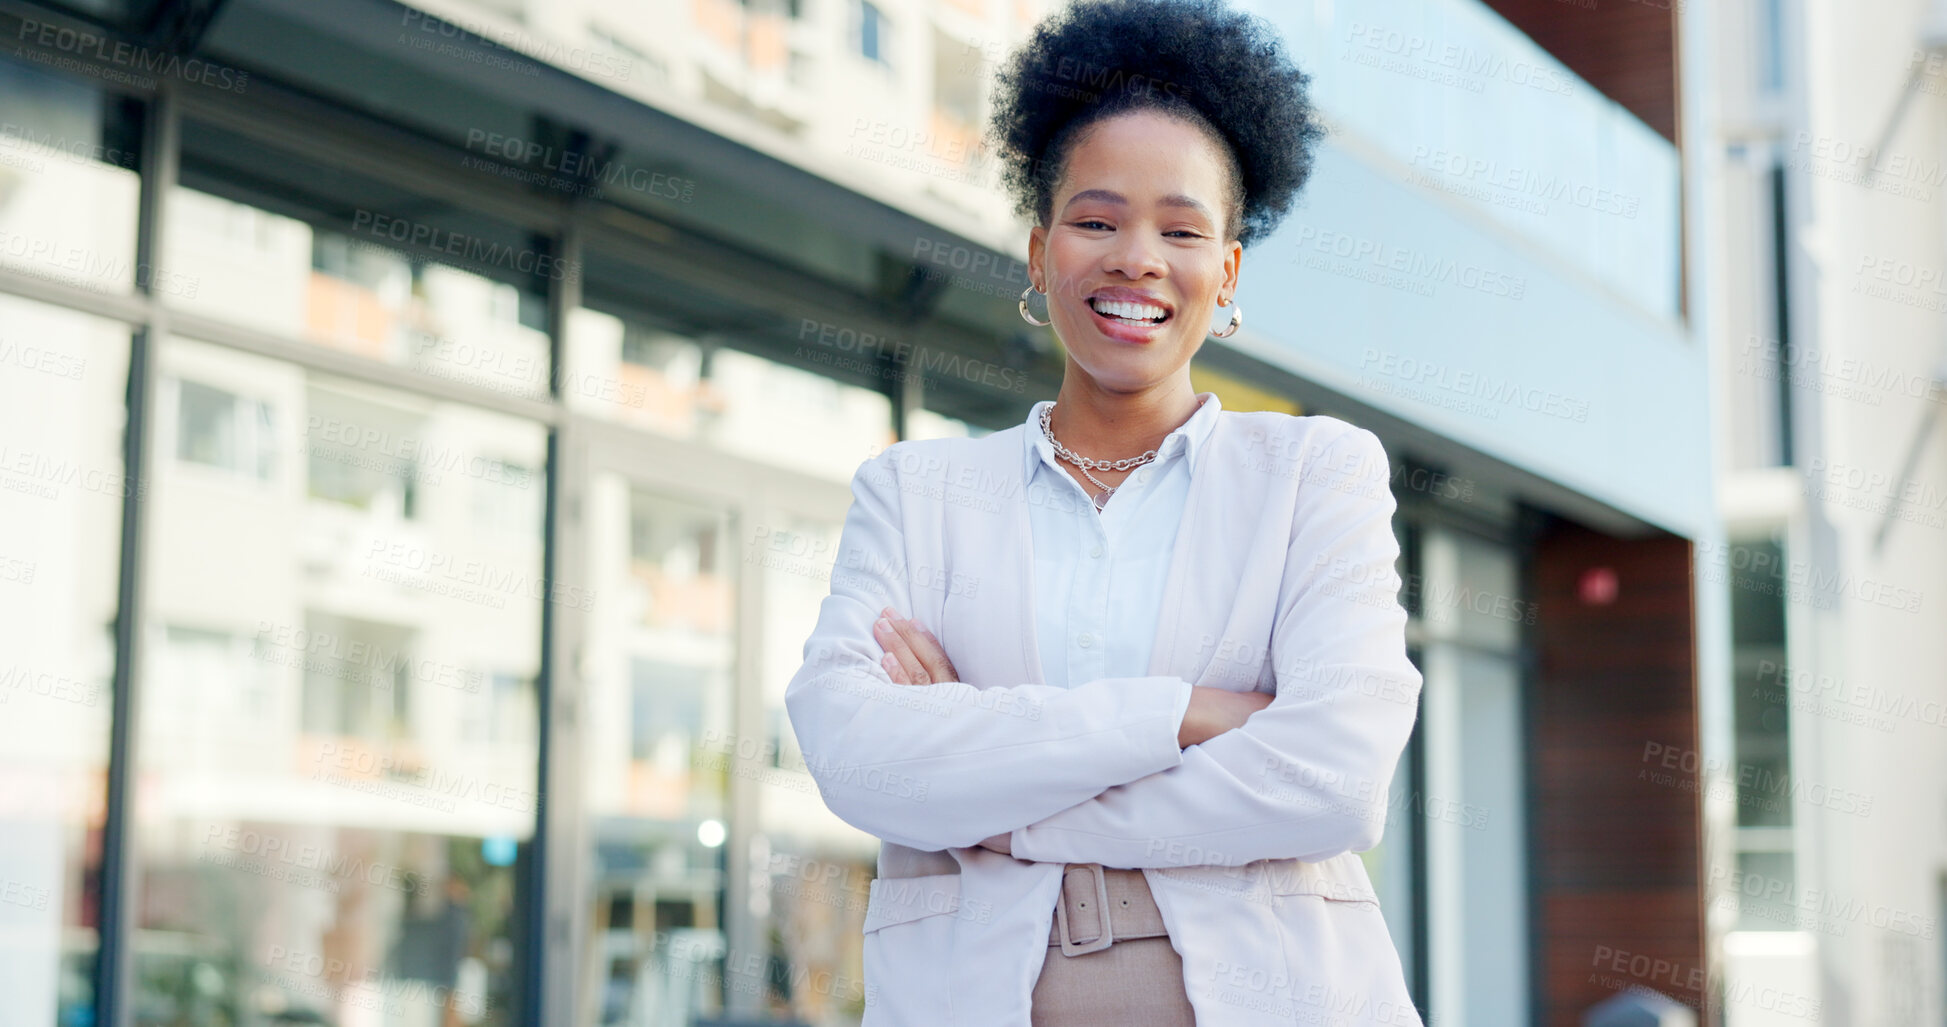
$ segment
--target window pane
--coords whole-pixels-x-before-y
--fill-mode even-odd
[[[0,638],[0,851],[0,1022],[36,1026],[92,1021],[99,878],[119,573],[120,516],[129,486],[122,459],[128,350],[128,331],[121,325],[0,295],[0,526]]]
[[[178,382],[177,460],[188,463],[197,463],[235,474],[268,481],[274,467],[273,428],[269,405],[194,381]]]
[[[1430,1009],[1460,1009],[1469,1022],[1516,1023],[1528,1020],[1526,912],[1524,732],[1517,632],[1513,624],[1516,555],[1502,543],[1434,521],[1406,533],[1402,556],[1408,566],[1424,576],[1416,583],[1425,616],[1412,618],[1412,627],[1430,635],[1416,658],[1425,676],[1416,728],[1417,760],[1403,759],[1402,769],[1423,774],[1424,787],[1409,796],[1417,851],[1401,855],[1421,860],[1424,876],[1414,915],[1426,945],[1414,968],[1425,989],[1415,997]]]
[[[1359,854],[1377,893],[1392,942],[1401,958],[1403,974],[1414,994],[1419,995],[1421,948],[1416,939],[1416,925],[1423,923],[1426,911],[1414,867],[1416,855],[1424,856],[1423,802],[1415,799],[1424,793],[1421,751],[1423,718],[1416,716],[1415,725],[1389,787],[1387,819],[1380,845]],[[1420,653],[1409,648],[1409,656],[1417,667],[1424,663]]]
[[[1517,568],[1511,551],[1465,532],[1443,532],[1452,563],[1438,562],[1433,575],[1423,580],[1408,580],[1407,589],[1420,592],[1419,601],[1428,629],[1438,635],[1496,651],[1511,652],[1518,646],[1522,625],[1533,622],[1536,608],[1520,596]],[[1440,571],[1450,567],[1451,577],[1439,577]]]
[[[1765,568],[1782,568],[1784,548],[1776,539],[1737,543],[1732,546],[1730,599],[1733,649],[1733,700],[1737,765],[1733,780],[1738,790],[1738,825],[1745,827],[1791,825],[1793,798],[1789,745],[1789,676],[1786,666],[1784,578],[1781,572],[1766,573]]]
[[[530,423],[323,375],[200,343],[173,339],[160,352],[148,625],[141,688],[135,840],[141,876],[134,947],[135,1005],[156,1023],[502,1024],[516,1022],[520,922],[533,902],[518,885],[538,810],[536,696],[542,600],[582,602],[580,589],[541,582],[544,430]]]
[[[94,87],[0,57],[0,266],[49,282],[99,293],[129,293],[139,277],[159,291],[194,291],[194,280],[184,276],[154,278],[135,265],[136,214],[139,185],[136,127],[140,109],[131,102]]]
[[[1798,904],[1794,855],[1789,852],[1744,851],[1737,853],[1737,875],[1729,897],[1737,914],[1736,929],[1763,931],[1823,930],[1814,912],[1810,917]]]
[[[741,352],[725,350],[714,355],[709,381],[722,398],[723,411],[714,427],[712,441],[723,449],[759,461],[847,483],[864,460],[893,441],[890,400],[884,395]]]
[[[601,473],[591,479],[588,497],[588,580],[603,601],[593,604],[587,619],[587,657],[583,662],[588,715],[581,725],[592,861],[589,950],[598,962],[585,975],[595,990],[582,998],[592,1024],[690,1024],[695,1016],[723,1014],[722,962],[728,943],[719,914],[724,888],[723,847],[727,839],[729,783],[736,746],[731,738],[735,608],[727,512],[642,489],[619,474]]]
[[[546,238],[462,207],[424,199],[399,188],[272,149],[257,141],[190,119],[183,124],[183,185],[169,193],[163,267],[194,270],[199,288],[165,296],[181,309],[508,395],[540,399],[548,392],[549,352],[544,301],[551,282],[579,276],[579,268],[554,257]]]
[[[1467,1022],[1517,1024],[1528,1020],[1527,867],[1524,816],[1524,738],[1518,663],[1512,658],[1460,649],[1453,660],[1460,677],[1460,780],[1429,785],[1425,816],[1456,828],[1448,833],[1458,839],[1461,887],[1459,932],[1464,940]]]
[[[569,318],[564,392],[570,405],[583,412],[676,438],[696,440],[760,462],[847,483],[861,463],[893,440],[890,399],[884,394],[731,348],[707,350],[691,338],[604,311],[580,308]]]
[[[822,600],[828,593],[843,522],[788,516],[755,528],[745,543],[745,566],[762,570],[764,585],[762,672],[766,737],[755,758],[740,761],[758,783],[758,829],[752,840],[754,890],[751,912],[760,922],[755,936],[766,939],[766,964],[789,969],[765,982],[767,1007],[806,1023],[856,1022],[863,1014],[862,930],[869,883],[876,873],[879,840],[842,822],[824,805],[808,772],[782,702],[785,688],[803,661],[805,640],[812,634]]]
[[[608,313],[584,308],[573,311],[568,321],[568,373],[564,376],[563,393],[569,405],[578,411],[681,439],[696,438],[720,404],[714,390],[702,379],[703,349],[694,342],[676,334],[653,329]]]

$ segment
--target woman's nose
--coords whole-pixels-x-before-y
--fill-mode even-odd
[[[1105,263],[1105,269],[1119,271],[1134,280],[1149,275],[1162,276],[1167,270],[1167,264],[1162,257],[1159,242],[1143,231],[1126,230],[1118,234]]]

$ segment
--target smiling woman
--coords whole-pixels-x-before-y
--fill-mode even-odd
[[[1033,404],[1020,425],[975,439],[900,441],[858,469],[829,595],[784,699],[808,767],[834,814],[884,841],[864,927],[866,1024],[1070,1025],[1420,1024],[1369,879],[1356,853],[1378,845],[1392,776],[1416,717],[1421,676],[1406,655],[1387,461],[1374,434],[1329,417],[1232,412],[1193,388],[1188,366],[1225,306],[1223,337],[1237,331],[1243,247],[1274,230],[1308,176],[1320,130],[1300,73],[1262,22],[1208,0],[1082,0],[1037,27],[1000,76],[992,123],[1019,212],[1032,219],[1023,318],[1053,328],[1067,355],[1058,398]],[[977,589],[940,590],[920,569],[971,577]],[[1045,320],[1030,309],[1034,291],[1046,295]]]

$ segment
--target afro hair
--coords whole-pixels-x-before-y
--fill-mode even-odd
[[[1305,90],[1310,78],[1289,61],[1272,29],[1252,15],[1227,9],[1219,0],[1081,0],[1042,21],[998,73],[989,130],[1000,160],[1002,183],[1014,199],[1016,213],[1047,226],[1066,156],[1084,129],[1104,117],[1137,109],[1158,109],[1186,119],[1221,141],[1231,172],[1227,236],[1247,246],[1273,231],[1310,175],[1315,144],[1325,133]]]

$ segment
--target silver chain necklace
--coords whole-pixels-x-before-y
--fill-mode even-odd
[[[1125,458],[1111,461],[1088,458],[1075,453],[1064,446],[1055,438],[1051,428],[1051,418],[1055,404],[1051,403],[1041,411],[1040,424],[1044,434],[1059,457],[1077,466],[1088,480],[1101,490],[1091,498],[1098,511],[1102,510],[1117,487],[1108,486],[1090,473],[1091,468],[1118,471],[1127,471],[1151,462],[1158,456],[1158,450],[1152,449],[1137,457]]]

